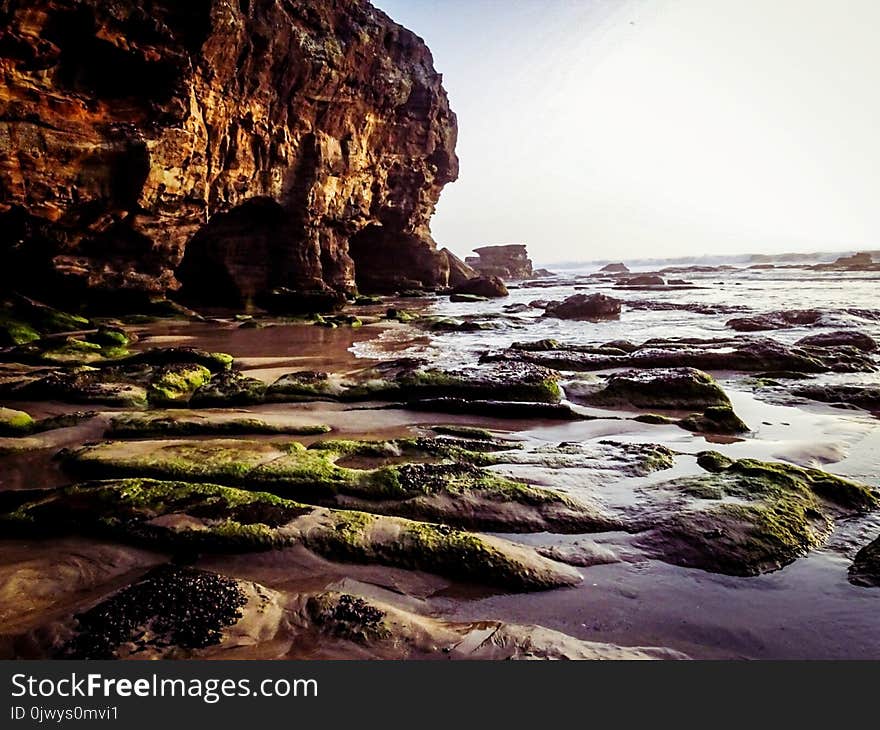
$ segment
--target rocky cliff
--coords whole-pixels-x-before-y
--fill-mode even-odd
[[[425,43],[363,0],[0,0],[0,268],[3,284],[51,298],[91,297],[110,291],[114,302],[178,290],[192,301],[241,306],[280,286],[299,291],[389,290],[399,286],[446,284],[449,263],[432,242],[428,224],[443,186],[457,177],[456,121]]]

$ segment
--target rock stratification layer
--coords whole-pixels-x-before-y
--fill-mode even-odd
[[[430,238],[429,221],[443,186],[457,177],[456,121],[425,43],[363,0],[215,0],[114,2],[110,0],[1,0],[0,65],[0,261],[6,285],[57,298],[107,291],[158,296],[181,287],[193,300],[239,306],[277,287],[301,290],[389,289],[404,284],[445,285],[449,264]]]

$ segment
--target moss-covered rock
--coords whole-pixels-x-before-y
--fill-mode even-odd
[[[218,391],[223,386],[233,358],[221,353],[210,353],[190,348],[159,348],[107,361],[103,358],[89,366],[69,367],[26,379],[15,391],[16,397],[37,400],[58,400],[75,403],[91,403],[130,407],[143,407],[149,402],[158,405],[185,405],[196,390],[208,384],[213,377],[218,377]],[[101,347],[88,342],[91,347]]]
[[[592,417],[578,412],[566,403],[557,403],[491,400],[457,397],[440,397],[438,398],[422,398],[406,401],[404,404],[407,409],[434,413],[472,415],[491,418],[522,420],[534,419],[567,421],[576,420],[586,420]]]
[[[183,410],[161,411],[152,410],[145,412],[131,412],[119,414],[112,417],[105,435],[109,437],[119,437],[216,435],[264,434],[315,435],[327,433],[332,429],[325,424],[297,424],[280,421],[267,421],[261,418],[237,414],[208,414]]]
[[[632,418],[633,421],[653,425],[679,425],[679,420],[669,416],[652,413],[648,413],[646,414],[641,414]]]
[[[92,410],[88,411],[76,411],[43,418],[37,421],[34,426],[34,432],[38,433],[58,429],[74,427],[97,416],[99,412]]]
[[[489,430],[477,427],[455,424],[441,424],[439,425],[431,426],[431,430],[438,434],[469,439],[488,441],[496,440],[494,436]]]
[[[161,367],[153,375],[150,381],[147,393],[150,404],[159,405],[187,404],[194,391],[206,384],[211,378],[211,371],[199,364],[175,364]]]
[[[352,315],[341,315],[320,315],[314,320],[314,325],[328,327],[332,328],[337,327],[346,326],[354,328],[358,328],[363,325],[363,321],[358,316]]]
[[[528,365],[499,365],[491,367],[449,371],[425,367],[416,361],[404,359],[384,363],[341,378],[323,373],[303,371],[286,374],[269,386],[265,397],[270,401],[331,400],[349,401],[378,400],[403,400],[407,401],[443,398],[548,403],[558,403],[562,397],[558,381],[559,374],[545,368]]]
[[[342,386],[330,379],[329,374],[313,371],[299,371],[282,375],[264,391],[266,400],[277,402],[292,402],[314,400],[328,400],[336,398],[343,390]]]
[[[93,328],[92,324],[87,318],[60,310],[27,297],[15,294],[5,304],[4,311],[8,314],[17,318],[21,321],[26,322],[29,326],[43,334],[51,334],[83,330]]]
[[[481,358],[481,362],[528,362],[566,371],[595,371],[616,368],[661,369],[690,367],[710,371],[734,371],[747,372],[792,371],[802,373],[843,372],[873,372],[877,367],[872,355],[850,347],[798,347],[767,338],[755,339],[740,338],[707,339],[689,338],[667,339],[655,339],[644,342],[630,352],[601,348],[591,345],[558,344],[555,348],[533,349],[534,343],[516,343],[508,350],[485,353]]]
[[[7,312],[0,311],[0,346],[10,346],[26,344],[41,339],[41,334],[33,326],[16,318]]]
[[[362,306],[379,305],[383,303],[383,299],[379,296],[369,295],[357,295],[353,303],[357,306]]]
[[[147,391],[146,384],[149,380],[149,370],[136,373],[115,368],[104,368],[80,367],[67,370],[58,370],[36,380],[29,382],[20,388],[19,393],[22,397],[35,400],[57,400],[73,403],[100,404],[127,407],[143,407],[147,405]]]
[[[747,459],[733,461],[713,452],[703,452],[698,462],[712,473],[705,476],[680,478],[654,487],[673,494],[678,493],[684,501],[668,515],[645,518],[650,523],[661,523],[643,535],[639,542],[651,552],[670,563],[733,575],[755,575],[780,568],[823,543],[832,530],[835,519],[874,510],[880,504],[877,493],[870,487],[817,470],[781,463],[770,463]]]
[[[798,387],[792,391],[792,394],[805,398],[826,403],[852,405],[872,411],[880,411],[880,386],[868,384],[857,385],[839,384],[818,384]]]
[[[521,448],[519,443],[491,438],[441,438],[406,438],[386,440],[348,440],[338,439],[318,441],[310,445],[309,449],[322,451],[332,455],[336,460],[341,456],[353,456],[381,458],[391,458],[407,456],[420,461],[427,457],[458,461],[471,465],[486,466],[498,463],[495,452]]]
[[[602,386],[591,392],[584,392],[572,397],[576,401],[605,407],[626,406],[638,408],[681,410],[688,411],[696,408],[723,407],[730,408],[730,400],[711,375],[694,368],[670,368],[647,370],[631,370],[610,375]]]
[[[85,338],[90,342],[95,343],[103,347],[124,349],[135,339],[121,327],[109,325],[102,325],[93,333],[88,334]]]
[[[417,318],[415,315],[405,310],[394,308],[389,308],[386,312],[385,319],[396,321],[403,323],[411,322]]]
[[[541,556],[529,547],[444,526],[357,512],[311,507],[267,494],[207,484],[135,479],[85,483],[55,490],[0,517],[0,524],[9,534],[52,535],[68,532],[111,537],[168,551],[200,551],[241,552],[300,544],[327,558],[344,562],[372,563],[431,572],[447,577],[493,585],[509,590],[538,590],[577,583],[581,578],[575,571]]]
[[[264,382],[235,371],[225,371],[213,375],[208,382],[197,388],[190,399],[190,405],[194,407],[223,407],[249,405],[261,403],[265,398],[267,386]]]
[[[698,453],[697,462],[704,470],[715,473],[721,472],[727,469],[733,464],[733,460],[715,451],[706,451]]]
[[[472,465],[492,462],[487,454],[468,450],[463,444],[425,439],[391,442],[324,442],[307,449],[297,442],[275,443],[229,439],[198,441],[166,441],[112,442],[88,446],[66,453],[65,463],[72,472],[92,477],[148,477],[199,482],[203,481],[263,490],[312,503],[439,521],[461,526],[523,532],[547,530],[568,532],[591,531],[617,525],[605,516],[558,493],[507,479]],[[349,468],[336,464],[340,457],[354,455],[380,457],[406,454],[414,461],[378,465],[372,468]]]
[[[132,368],[136,366],[142,366],[159,367],[169,365],[199,365],[207,369],[213,374],[232,369],[233,357],[225,353],[211,352],[189,347],[169,347],[167,348],[153,348],[133,354],[112,364],[122,368]]]
[[[71,365],[93,364],[123,356],[128,351],[115,345],[104,345],[77,337],[70,336],[65,338],[54,337],[41,339],[6,350],[3,354],[3,360],[30,364]]]
[[[727,406],[708,407],[702,415],[694,414],[679,421],[678,425],[687,430],[699,433],[705,433],[731,435],[746,433],[750,430],[747,424],[738,417],[731,407]]]
[[[35,424],[34,419],[26,412],[0,406],[0,436],[14,436],[27,435],[33,431]]]

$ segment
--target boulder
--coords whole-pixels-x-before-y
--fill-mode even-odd
[[[623,263],[608,263],[598,270],[601,272],[612,273],[631,273],[627,266]]]
[[[621,301],[600,293],[590,294],[577,294],[569,297],[557,304],[550,303],[545,311],[544,316],[565,319],[585,320],[615,318],[619,316],[621,309]]]
[[[714,407],[730,408],[730,400],[711,375],[695,368],[662,368],[641,371],[632,370],[611,374],[601,386],[591,392],[578,393],[572,388],[567,388],[567,394],[574,401],[600,406],[626,406],[649,409],[657,408],[684,411]]]
[[[813,335],[802,338],[795,343],[796,346],[831,347],[849,346],[865,352],[875,352],[879,348],[876,340],[867,334],[856,331],[845,330]]]
[[[816,384],[814,385],[805,385],[794,389],[792,393],[797,396],[826,403],[851,405],[874,411],[880,410],[880,385]]]
[[[666,286],[666,282],[663,277],[653,274],[647,274],[621,279],[616,286],[625,287],[632,287],[636,288],[643,287],[649,287]]]
[[[482,276],[468,280],[457,286],[453,290],[453,294],[461,294],[474,295],[489,298],[496,298],[508,296],[508,291],[503,280],[497,276]]]
[[[880,587],[880,539],[879,537],[858,551],[849,570],[849,579],[851,583],[865,587]]]
[[[451,287],[456,287],[467,282],[469,280],[479,276],[478,272],[453,253],[448,248],[444,248],[440,251],[446,259],[448,270],[447,285]]]
[[[808,326],[820,323],[823,318],[823,313],[818,310],[782,310],[746,317],[734,318],[726,322],[726,326],[737,331],[748,332],[767,330],[783,329],[800,326]]]
[[[5,407],[0,406],[0,436],[19,436],[28,434],[33,431],[35,424],[34,419],[26,412]]]
[[[714,339],[681,338],[650,340],[625,350],[613,342],[600,346],[563,344],[549,340],[534,342],[514,343],[512,347],[500,352],[486,352],[481,357],[481,362],[528,362],[559,370],[578,371],[591,371],[615,368],[636,368],[645,369],[691,367],[706,370],[727,370],[745,372],[787,372],[789,377],[796,373],[852,372],[873,372],[877,368],[872,356],[851,347],[797,347],[769,339],[718,338]]]

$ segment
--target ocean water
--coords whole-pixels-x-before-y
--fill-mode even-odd
[[[624,558],[618,563],[587,568],[581,586],[544,595],[434,598],[430,607],[455,619],[490,615],[514,621],[539,623],[584,638],[628,644],[671,646],[697,657],[785,658],[880,658],[880,590],[850,585],[846,572],[856,551],[880,534],[880,518],[871,516],[839,521],[828,545],[778,571],[749,579],[725,576],[672,566],[632,554],[629,537],[620,533],[589,536]],[[512,288],[507,298],[478,303],[451,303],[444,297],[422,304],[425,314],[489,323],[490,330],[425,334],[410,327],[395,328],[352,346],[359,357],[420,356],[439,366],[473,365],[482,352],[504,349],[513,342],[553,338],[566,344],[598,344],[622,338],[637,343],[653,338],[770,337],[790,344],[807,335],[852,328],[880,339],[880,278],[876,273],[818,272],[804,267],[668,274],[692,282],[696,288],[658,291],[618,289],[609,281],[597,281],[588,270],[561,272],[558,285]],[[587,444],[609,438],[624,443],[660,443],[686,455],[710,448],[734,458],[750,457],[813,466],[880,487],[880,418],[858,409],[844,409],[791,397],[785,384],[778,388],[757,388],[750,374],[714,373],[751,431],[742,438],[722,439],[685,432],[675,426],[648,426],[617,420],[514,424],[508,428],[528,444],[571,442]],[[511,314],[505,308],[539,299],[562,299],[580,291],[604,293],[631,302],[720,306],[729,311],[707,314],[677,309],[644,309],[624,304],[619,319],[588,322],[543,318],[541,308]],[[730,318],[788,309],[818,309],[825,315],[819,325],[740,334],[725,325]],[[573,469],[550,473],[510,467],[504,473],[536,481],[585,499],[596,495],[596,488]],[[612,502],[639,499],[633,480],[610,480],[603,487]],[[816,375],[814,382],[880,383],[880,373]],[[507,536],[529,543],[567,545],[578,536]],[[674,475],[699,472],[692,458],[679,457]],[[572,379],[597,377],[597,373],[563,374],[563,385]],[[670,477],[661,471],[650,478],[660,480]]]
[[[493,329],[470,332],[431,333],[430,343],[424,341],[423,333],[401,328],[386,331],[377,339],[359,343],[352,352],[361,357],[387,357],[388,352],[425,357],[438,364],[473,364],[474,356],[489,349],[503,349],[513,342],[553,338],[568,344],[597,344],[622,338],[637,343],[653,338],[678,337],[718,338],[737,334],[724,324],[731,318],[784,309],[817,309],[828,314],[823,326],[798,327],[762,333],[789,344],[807,335],[853,327],[880,339],[880,277],[877,273],[841,272],[819,272],[806,269],[745,269],[733,271],[670,274],[669,278],[679,278],[692,282],[696,288],[655,291],[619,289],[610,281],[599,281],[589,277],[590,271],[568,270],[561,272],[558,280],[536,280],[541,287],[524,285],[511,289],[509,297],[478,303],[453,303],[443,296],[425,305],[424,314],[472,320],[489,324]],[[620,319],[590,322],[545,318],[541,309],[513,313],[505,311],[510,305],[527,304],[536,300],[561,300],[575,293],[603,293],[625,301],[729,307],[733,313],[705,314],[673,309],[640,309],[623,304]],[[846,313],[847,309],[875,310],[879,318],[872,320]],[[558,286],[544,286],[559,280]],[[416,302],[403,300],[402,306]]]

